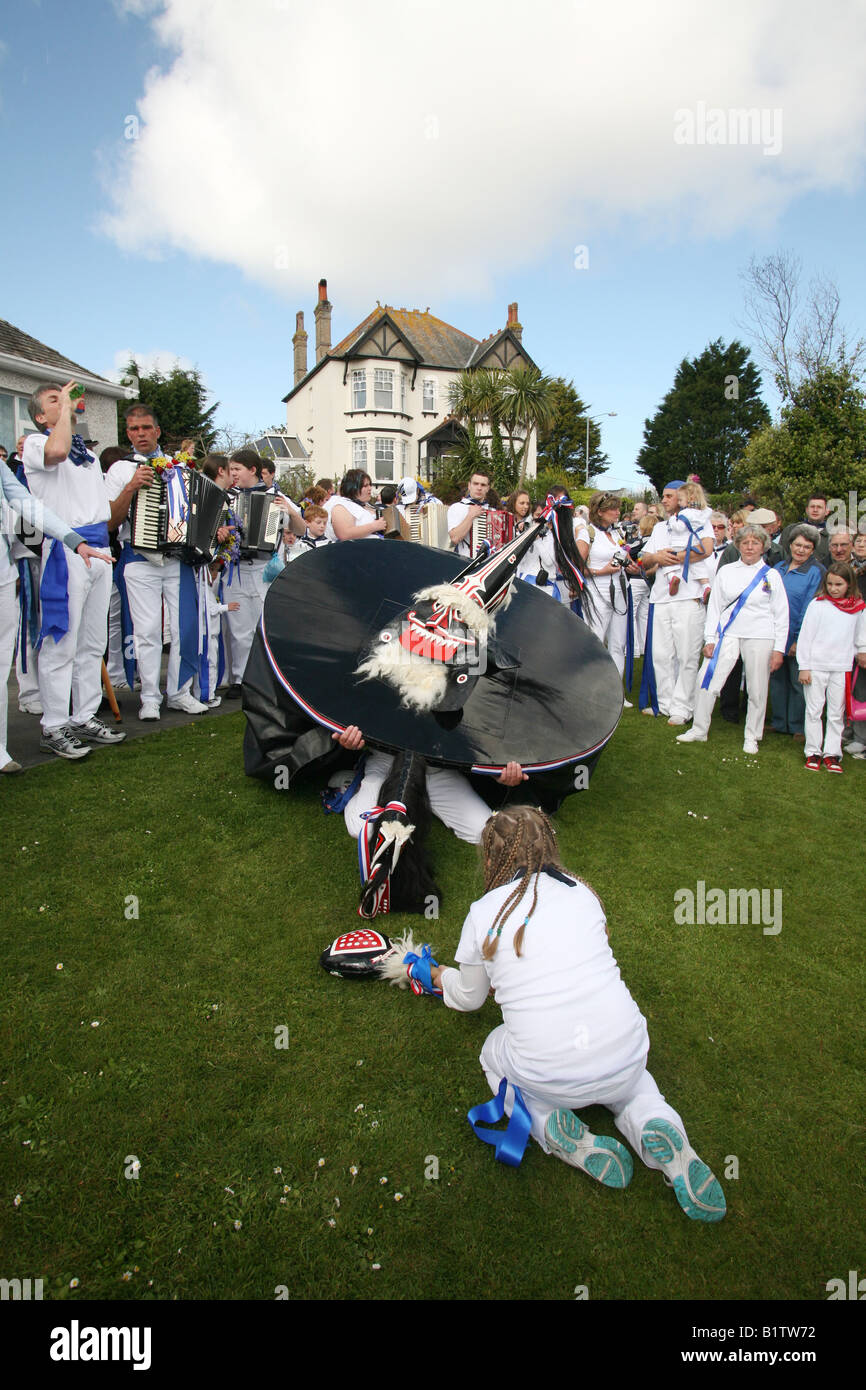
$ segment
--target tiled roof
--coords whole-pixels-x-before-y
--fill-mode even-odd
[[[66,373],[66,380],[77,373],[98,381],[106,380],[89,369],[71,360],[4,320],[0,320],[0,351],[48,367],[57,369],[59,375]]]
[[[460,370],[465,368],[478,344],[477,340],[432,315],[428,311],[397,309],[387,306],[378,306],[338,344],[330,350],[330,357],[345,356],[373,326],[377,321],[387,314],[414,348],[423,365]]]

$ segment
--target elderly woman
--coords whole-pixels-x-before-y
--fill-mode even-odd
[[[743,752],[755,754],[763,734],[770,673],[780,668],[786,652],[789,621],[788,601],[781,576],[764,562],[763,556],[770,546],[770,537],[761,525],[745,523],[735,539],[740,558],[732,564],[718,567],[706,614],[704,655],[706,660],[699,677],[699,687],[692,729],[677,738],[679,742],[706,742],[715,699],[739,656],[743,660],[748,696]]]
[[[807,605],[815,597],[825,570],[814,554],[820,539],[820,531],[806,522],[793,526],[789,534],[790,558],[777,564],[774,569],[782,578],[789,606],[789,626],[783,663],[770,677],[770,695],[772,710],[772,729],[779,733],[791,735],[800,742],[805,740],[805,706],[804,689],[799,680],[799,668],[796,655],[798,636]]]

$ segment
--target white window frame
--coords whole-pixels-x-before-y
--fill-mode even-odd
[[[352,370],[352,410],[363,410],[367,408],[367,394],[366,371],[361,369]],[[359,395],[362,395],[363,399],[359,400]]]
[[[405,477],[408,463],[408,441],[402,439],[401,444],[401,476]]]
[[[360,468],[367,472],[367,442],[366,438],[356,438],[352,438],[352,468],[356,469]]]
[[[435,379],[424,379],[422,388],[423,394],[423,403],[422,408],[423,412],[436,412],[436,383]]]
[[[375,442],[375,478],[377,482],[394,482],[395,453],[394,440],[386,437],[376,437]],[[390,473],[386,474],[380,470],[390,466]]]
[[[394,411],[394,369],[374,368],[374,399],[373,403],[376,410],[385,410]],[[383,405],[380,401],[380,393],[384,394],[387,392],[388,398],[388,405]]]
[[[406,408],[406,376],[402,371],[400,374],[400,411],[405,414]]]

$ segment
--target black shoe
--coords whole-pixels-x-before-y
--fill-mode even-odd
[[[225,698],[230,699],[237,699],[241,697],[242,691],[241,683],[234,683],[226,687],[224,691]]]

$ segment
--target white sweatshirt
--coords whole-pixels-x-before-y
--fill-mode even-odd
[[[800,670],[827,672],[844,672],[852,669],[856,652],[866,652],[866,608],[857,613],[844,613],[828,600],[815,598],[807,606],[797,643],[797,662]]]
[[[773,650],[783,653],[787,650],[787,638],[789,619],[788,600],[781,577],[775,570],[769,570],[762,581],[753,589],[726,634],[740,638],[773,638]],[[708,606],[705,627],[705,643],[714,644],[718,641],[719,620],[724,630],[739,597],[763,567],[765,561],[759,560],[756,565],[747,566],[741,559],[718,569],[713,583]]]

